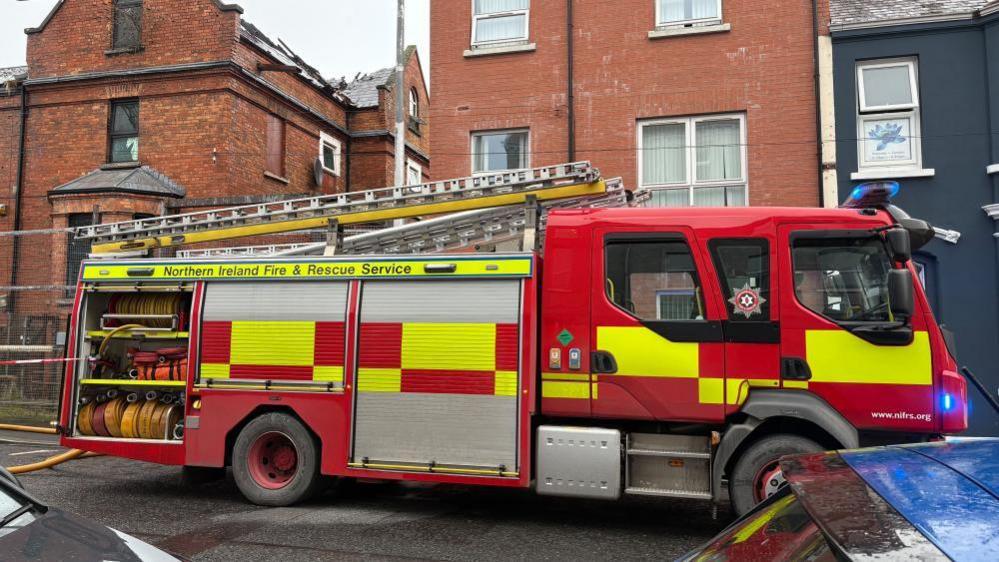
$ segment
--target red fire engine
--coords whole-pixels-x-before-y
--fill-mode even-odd
[[[733,209],[569,208],[526,217],[523,230],[545,236],[540,252],[322,257],[141,259],[87,261],[81,274],[71,327],[65,394],[61,417],[62,443],[69,447],[182,467],[232,468],[237,485],[250,502],[283,506],[308,498],[324,477],[402,480],[535,489],[539,494],[614,499],[627,494],[723,500],[726,491],[740,513],[774,492],[783,482],[776,460],[785,454],[925,439],[966,429],[966,386],[909,263],[912,249],[928,242],[934,230],[886,203],[884,186],[871,186],[840,209]],[[407,213],[362,193],[365,206],[331,216],[318,211],[327,201],[279,206],[288,221],[306,221],[309,228],[404,216],[606,193],[607,185],[598,178],[546,183],[533,176],[501,182],[498,193],[482,183],[468,187],[473,197],[432,195],[445,184],[391,190],[383,196],[408,198]],[[220,229],[245,235],[279,231],[281,222],[262,209],[87,228],[100,249],[131,251],[218,239]]]

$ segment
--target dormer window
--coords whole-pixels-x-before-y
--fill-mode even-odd
[[[142,0],[115,0],[114,7],[114,20],[112,50],[119,51],[137,50],[141,47],[141,40],[143,5]]]

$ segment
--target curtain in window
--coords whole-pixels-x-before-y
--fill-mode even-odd
[[[642,127],[642,151],[643,185],[658,185],[686,183],[686,144],[685,124],[679,123],[673,124],[649,125]]]
[[[659,190],[652,191],[651,207],[688,207],[690,204],[689,198],[690,194],[689,188],[681,189]]]
[[[476,42],[490,42],[521,39],[525,38],[525,30],[526,16],[522,15],[515,15],[513,16],[486,18],[478,19],[476,25]]]
[[[701,207],[722,207],[726,206],[726,189],[723,187],[711,188],[695,188],[693,195],[694,206]]]
[[[660,0],[660,17],[661,23],[677,22],[691,20],[715,18],[719,17],[717,0]]]
[[[704,121],[696,123],[696,178],[698,182],[736,180],[741,179],[742,175],[740,122],[736,120],[728,121]]]
[[[475,15],[479,15],[493,13],[520,10],[529,10],[530,0],[475,0]]]

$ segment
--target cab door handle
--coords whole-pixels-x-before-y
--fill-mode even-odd
[[[781,378],[785,380],[806,381],[812,379],[812,373],[809,366],[805,360],[801,358],[792,357],[790,358],[783,358],[781,364]]]
[[[594,351],[591,355],[591,371],[595,374],[615,374],[618,370],[618,366],[615,358],[611,353],[604,351]]]

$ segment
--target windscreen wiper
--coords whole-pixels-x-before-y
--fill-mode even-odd
[[[27,504],[23,505],[6,516],[0,521],[0,528],[5,527],[12,522],[30,511],[34,511],[35,506],[28,502]]]

